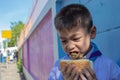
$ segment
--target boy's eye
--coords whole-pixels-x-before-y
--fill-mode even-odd
[[[61,40],[62,44],[68,43],[67,42],[67,40]]]
[[[72,40],[77,41],[81,40],[79,39],[81,38],[75,38]]]

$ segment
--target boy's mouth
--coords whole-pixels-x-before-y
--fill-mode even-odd
[[[79,54],[80,56],[79,52],[75,51],[74,52],[70,52],[69,55],[71,59],[79,59]]]
[[[74,59],[80,59],[84,58],[84,55],[77,51],[72,51],[74,52],[70,52],[69,55],[70,59],[76,60]]]

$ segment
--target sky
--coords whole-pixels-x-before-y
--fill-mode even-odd
[[[31,13],[33,5],[33,0],[0,0],[0,40],[1,38],[1,31],[4,30],[10,30],[11,22],[16,22],[21,21],[26,24],[29,17]]]

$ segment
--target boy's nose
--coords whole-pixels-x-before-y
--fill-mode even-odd
[[[74,50],[75,49],[75,45],[71,43],[70,42],[67,46],[67,50],[70,51]]]

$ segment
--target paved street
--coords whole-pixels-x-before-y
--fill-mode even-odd
[[[0,65],[0,80],[25,80],[25,78],[18,73],[20,72],[18,72],[16,63],[10,63],[8,64],[8,68],[7,70],[6,65],[7,64],[3,63],[1,64]]]

